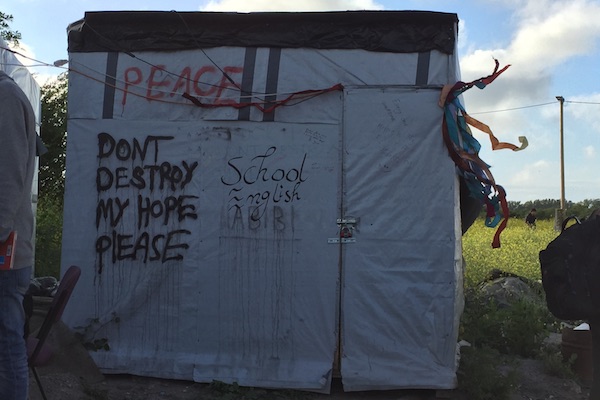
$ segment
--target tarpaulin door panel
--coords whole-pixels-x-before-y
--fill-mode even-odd
[[[210,250],[202,253],[203,275],[196,281],[203,282],[202,295],[196,302],[201,351],[195,361],[194,380],[202,382],[220,381],[248,386],[302,389],[329,393],[336,342],[336,320],[339,253],[327,244],[329,217],[339,215],[340,124],[290,124],[274,122],[266,124],[238,122],[227,124],[220,122],[211,131],[211,139],[226,126],[233,133],[224,140],[204,140],[205,136],[200,137],[197,145],[211,161],[200,165],[204,204],[207,208],[200,242]]]
[[[346,89],[344,105],[342,220],[350,220],[352,240],[342,244],[341,335],[341,372],[344,391],[405,388],[450,388],[455,386],[455,350],[456,346],[455,307],[455,277],[456,243],[460,236],[456,229],[456,183],[454,166],[447,154],[441,135],[442,110],[437,106],[439,90],[406,88],[380,89]]]

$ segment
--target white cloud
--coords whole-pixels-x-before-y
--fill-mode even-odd
[[[534,3],[530,1],[524,12],[524,17],[516,34],[508,50],[509,55],[528,68],[521,71],[535,74],[555,67],[569,58],[579,55],[583,55],[593,49],[595,43],[600,35],[600,25],[596,22],[600,16],[600,6],[594,3],[583,1],[560,2],[546,1],[542,4],[536,0],[535,5],[535,12],[526,12]]]
[[[258,11],[321,11],[336,10],[340,11],[349,10],[382,10],[383,6],[375,1],[371,0],[305,0],[301,1],[277,0],[211,0],[205,5],[200,7],[200,11],[218,11],[222,12],[227,11],[247,12]]]
[[[595,158],[596,152],[596,150],[594,146],[589,145],[589,146],[584,147],[583,151],[586,158]]]
[[[530,148],[520,153],[513,166],[501,160],[497,164],[500,170],[494,175],[504,176],[507,189],[519,199],[537,198],[554,193],[556,184],[548,185],[557,179],[557,166],[550,168],[548,163],[527,164],[516,168],[518,164],[524,164],[534,157],[544,157],[558,154],[559,116],[559,103],[555,99],[555,94],[563,94],[570,100],[600,102],[600,94],[576,97],[568,90],[558,93],[552,93],[558,87],[569,87],[568,82],[583,79],[590,80],[589,90],[599,90],[590,76],[569,76],[564,73],[565,65],[594,54],[600,38],[600,2],[589,0],[560,1],[556,0],[503,1],[504,6],[513,9],[511,25],[515,30],[513,34],[506,37],[507,41],[485,44],[469,42],[462,48],[469,51],[460,59],[461,74],[466,82],[491,74],[494,57],[503,65],[511,64],[510,68],[495,82],[484,90],[472,89],[464,93],[466,109],[491,127],[501,141],[515,142],[518,135],[528,136]],[[600,137],[600,113],[594,112],[591,106],[576,105],[565,102],[565,126],[571,131],[575,130],[580,134],[581,148],[589,146],[576,162],[591,157],[597,145],[583,134],[594,132]],[[554,103],[541,107],[478,115],[477,112],[503,110],[548,103]],[[472,34],[468,39],[477,40]]]
[[[550,171],[551,165],[548,161],[544,160],[540,160],[534,163],[526,165],[518,172],[514,174],[511,180],[511,184],[520,186],[525,185],[530,185],[534,184],[539,181],[540,177],[544,175],[549,171]]]
[[[564,110],[566,123],[569,123],[572,118],[583,122],[587,130],[594,131],[597,135],[600,134],[600,113],[597,112],[600,101],[600,93],[592,93],[592,94],[576,96],[572,96],[566,99]]]
[[[516,31],[508,43],[503,47],[474,49],[461,59],[461,70],[465,80],[472,80],[489,74],[493,65],[491,59],[496,58],[503,64],[512,64],[511,68],[502,77],[503,85],[513,85],[515,90],[506,93],[506,101],[512,104],[527,104],[531,100],[540,99],[541,95],[546,93],[552,81],[550,78],[560,64],[571,58],[584,55],[593,50],[600,37],[600,26],[597,22],[600,18],[600,5],[597,1],[583,0],[566,1],[546,0],[529,0],[524,2],[511,3],[514,8],[513,17],[515,21]],[[512,94],[519,93],[518,97]]]
[[[457,48],[462,49],[466,47],[469,39],[469,31],[466,24],[464,20],[459,20],[458,27],[458,41]]]
[[[560,190],[560,186],[557,163],[544,159],[522,165],[515,163],[506,168],[496,171],[495,175],[496,181],[506,189],[508,200],[525,201],[538,199],[555,198],[559,198]],[[527,159],[525,153],[519,156]]]

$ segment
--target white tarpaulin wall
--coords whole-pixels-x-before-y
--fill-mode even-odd
[[[17,58],[9,49],[8,45],[4,40],[0,38],[0,69],[14,80],[24,92],[31,103],[36,117],[36,122],[39,126],[41,118],[40,113],[40,89],[39,85],[35,80],[29,71]]]
[[[40,133],[41,115],[41,97],[40,86],[29,71],[17,58],[14,53],[10,51],[8,45],[4,40],[0,38],[0,69],[13,79],[25,94],[29,100],[34,111],[36,124],[36,130],[38,134]],[[35,213],[37,207],[38,187],[38,169],[36,166],[32,189],[32,206]],[[38,146],[42,143],[38,142]]]
[[[442,111],[437,104],[441,85],[457,81],[456,56],[435,50],[401,53],[345,49],[220,47],[171,51],[77,51],[70,35],[69,113],[62,266],[80,265],[84,271],[64,319],[102,349],[91,354],[103,371],[209,382],[216,380],[250,386],[328,391],[334,370],[340,372],[345,390],[455,387],[457,329],[462,297],[458,185],[453,164],[444,147],[440,130]],[[270,113],[238,105],[260,99],[273,102],[299,91],[329,88],[317,95],[299,98]],[[180,95],[186,91],[205,105],[226,104],[215,108],[196,107]],[[86,24],[102,31],[86,13]]]

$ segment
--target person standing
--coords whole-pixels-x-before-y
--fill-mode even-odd
[[[532,208],[528,215],[526,216],[525,221],[529,227],[534,228],[536,227],[537,212],[536,208]]]
[[[25,94],[8,75],[0,70],[0,242],[5,242],[12,230],[18,234],[14,248],[14,262],[13,269],[0,271],[0,400],[26,400],[28,396],[28,369],[26,345],[24,336],[25,314],[23,307],[23,298],[31,279],[33,264],[33,243],[34,219],[31,201],[32,185],[35,167],[36,141],[35,118],[33,109]]]

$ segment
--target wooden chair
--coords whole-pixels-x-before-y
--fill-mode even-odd
[[[48,361],[48,352],[45,348],[45,343],[53,325],[61,319],[64,310],[69,300],[81,273],[81,269],[77,266],[71,266],[66,272],[59,284],[58,288],[46,315],[36,336],[31,336],[27,338],[28,357],[28,364],[32,371],[35,378],[41,394],[44,400],[47,400],[45,393],[37,372],[36,368]]]

